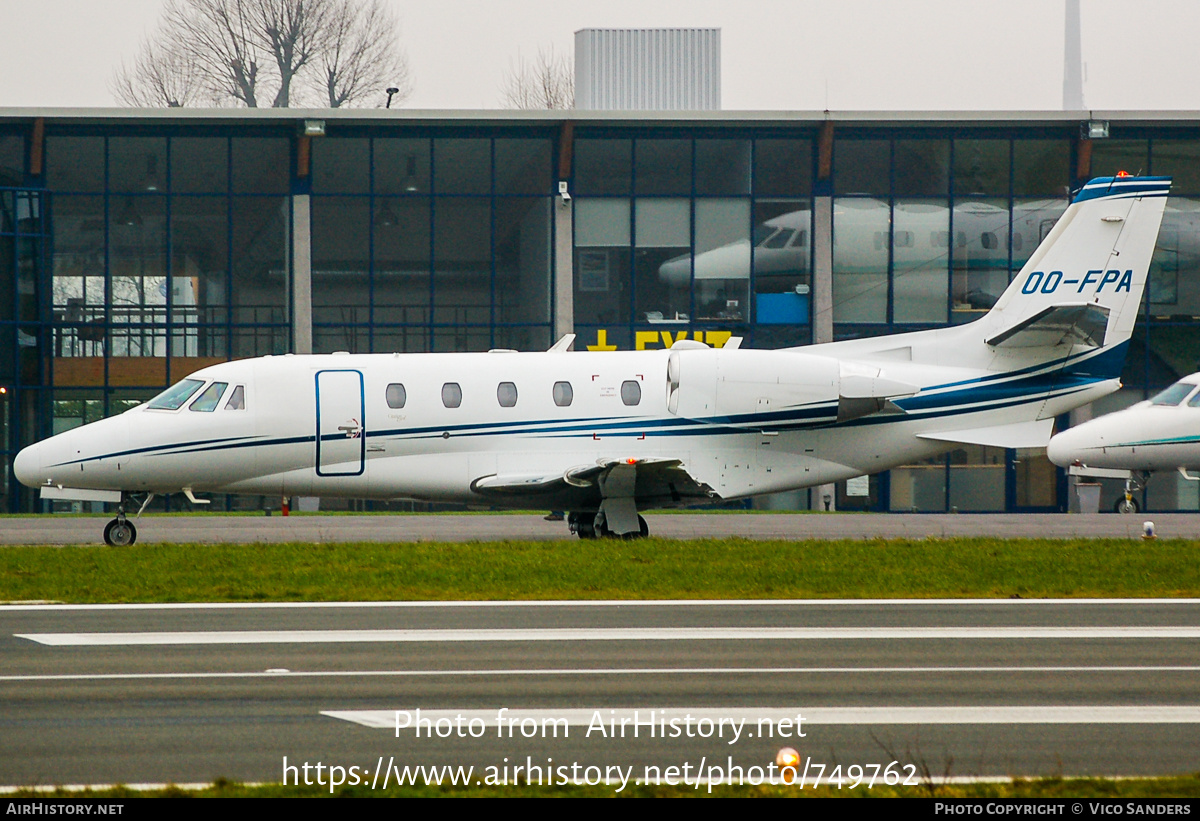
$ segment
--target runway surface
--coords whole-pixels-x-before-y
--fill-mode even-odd
[[[931,538],[1004,534],[1006,538],[1140,538],[1144,521],[1153,521],[1161,538],[1200,539],[1200,514],[1081,515],[1061,514],[811,514],[752,513],[679,513],[645,515],[652,535],[673,538],[830,539]],[[570,537],[564,522],[546,522],[541,515],[524,514],[400,515],[235,516],[199,514],[182,516],[150,516],[137,521],[139,543],[352,542],[547,540]],[[63,514],[5,519],[0,527],[0,544],[101,544],[105,518]]]
[[[472,767],[470,779],[526,777],[604,779],[620,788],[623,779],[763,777],[779,746],[796,747],[813,776],[871,777],[896,776],[1138,775],[1194,772],[1200,749],[1200,600],[1078,601],[1008,601],[460,603],[0,606],[0,785],[203,782],[221,777],[247,781],[329,778],[329,771],[370,783],[406,776],[405,767]]]

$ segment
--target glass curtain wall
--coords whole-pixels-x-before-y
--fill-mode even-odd
[[[550,345],[552,142],[548,137],[438,136],[401,137],[329,135],[312,141],[312,192],[313,323],[315,351],[394,352],[481,350],[497,347],[537,350]]]
[[[22,188],[25,181],[25,141],[23,135],[0,133],[0,512],[13,512],[28,508],[32,501],[32,492],[21,487],[11,475],[11,462],[18,449],[38,438],[38,403],[43,392],[40,348],[44,340],[40,327],[41,317],[39,294],[44,270],[45,218],[44,197],[41,192]]]
[[[677,339],[690,338],[720,345],[734,333],[757,345],[801,344],[810,340],[812,140],[793,137],[670,136],[629,138],[596,134],[577,137],[574,147],[574,291],[576,327],[585,344],[597,349],[669,347]]]
[[[49,327],[45,366],[50,387],[48,432],[56,432],[123,411],[192,371],[231,358],[283,353],[289,349],[290,136],[235,136],[219,134],[147,134],[141,129],[115,129],[108,133],[78,130],[48,133],[45,142],[45,178],[52,229],[47,240],[49,267],[44,319]]]

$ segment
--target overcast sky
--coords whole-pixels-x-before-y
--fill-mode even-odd
[[[415,93],[405,107],[428,109],[498,108],[503,75],[519,53],[534,57],[541,47],[570,52],[575,30],[594,27],[718,27],[722,29],[722,100],[725,110],[1042,110],[1062,107],[1063,0],[713,0],[392,0],[401,21],[401,36],[415,79]],[[73,107],[115,106],[108,83],[120,60],[134,57],[141,39],[154,31],[163,0],[0,0],[0,106]],[[1199,0],[1081,0],[1085,106],[1099,110],[1200,110],[1200,8]]]

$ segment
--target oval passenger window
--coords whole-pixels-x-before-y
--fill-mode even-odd
[[[573,400],[573,390],[570,382],[560,381],[553,384],[553,399],[556,405],[562,407],[566,407],[571,405]]]
[[[641,397],[641,390],[639,382],[631,380],[627,380],[622,383],[621,388],[621,398],[624,404],[628,406],[639,405]]]
[[[406,401],[406,390],[403,384],[397,383],[392,383],[387,386],[385,394],[387,403],[390,408],[397,409],[404,408]]]
[[[514,383],[510,382],[502,382],[498,384],[497,393],[497,399],[501,407],[514,407],[517,402],[517,389]]]

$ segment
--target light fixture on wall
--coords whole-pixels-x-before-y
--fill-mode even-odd
[[[145,191],[152,192],[158,192],[159,186],[157,172],[157,155],[148,153],[147,158],[145,179],[143,185]]]
[[[382,205],[377,209],[375,217],[375,225],[381,227],[394,227],[399,223],[399,219],[394,210],[391,208],[389,203],[385,200]]]
[[[116,218],[117,224],[125,226],[140,226],[142,223],[142,219],[136,208],[133,197],[126,195],[124,203]]]
[[[405,193],[416,193],[419,189],[417,175],[417,159],[415,155],[411,154],[407,156],[407,163],[406,174],[403,185]]]

